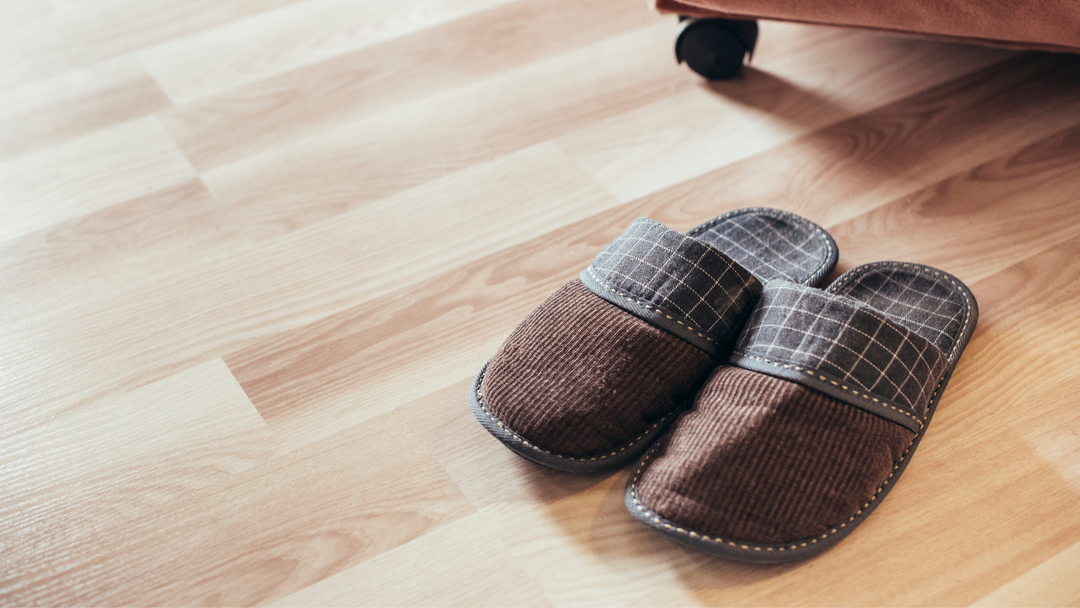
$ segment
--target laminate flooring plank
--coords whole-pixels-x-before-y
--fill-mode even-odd
[[[34,521],[34,541],[4,551],[6,565],[0,589],[6,603],[32,605],[69,603],[112,604],[248,605],[275,600],[475,512],[395,412],[362,427],[340,433],[309,449],[281,457],[274,452],[276,442],[220,360],[111,401],[124,405],[120,423],[92,424],[100,418],[87,411],[74,414],[89,425],[77,442],[67,442],[60,421],[29,439],[40,453],[35,463],[10,470],[17,474],[30,466],[62,472],[54,483],[47,474],[24,480],[6,518],[23,527]],[[223,403],[206,395],[226,385],[234,403],[244,411],[246,426],[228,425]],[[73,463],[95,472],[73,478],[65,465]],[[184,419],[181,433],[171,432],[170,417]],[[137,441],[117,446],[124,438],[117,426]],[[25,456],[15,452],[15,465],[23,465]],[[117,450],[132,457],[117,458]]]
[[[679,589],[679,565],[685,565],[686,559],[676,555],[681,549],[633,520],[621,504],[627,474],[620,472],[594,477],[592,485],[580,492],[548,502],[522,500],[485,506],[481,512],[553,604],[571,606],[597,606],[614,605],[637,606],[661,605],[670,603],[687,604],[684,599],[669,592]]]
[[[534,238],[575,219],[586,218],[617,203],[555,147],[542,145],[339,216],[336,222],[313,226],[263,246],[242,249],[225,246],[201,262],[178,264],[167,273],[137,275],[121,289],[94,292],[60,310],[27,308],[10,322],[10,331],[0,350],[6,373],[0,399],[10,422],[0,433],[13,433],[54,413],[118,391],[130,390],[201,361],[237,351],[388,294],[417,287],[447,271]],[[357,371],[370,375],[369,362],[346,361],[341,367],[331,366],[328,352],[317,359],[317,373],[336,382],[355,382]],[[361,420],[390,409],[389,400],[356,406],[353,402],[342,404]],[[373,316],[357,319],[357,328],[399,312],[393,308],[373,310]],[[397,336],[395,350],[415,356],[423,351]],[[341,337],[339,352],[351,357],[346,336]],[[416,368],[403,371],[421,377],[432,372]],[[18,301],[18,294],[4,294],[0,302]],[[398,327],[393,335],[417,331],[414,327]],[[426,326],[436,333],[450,328]],[[62,381],[49,380],[62,371]],[[430,319],[414,319],[422,327]],[[382,382],[378,375],[361,377]],[[460,317],[466,310],[450,311]]]
[[[857,115],[1007,59],[1012,53],[982,48],[885,36],[872,32],[844,31],[815,46],[815,53],[790,53],[772,60],[762,59],[733,81],[691,88],[672,98],[605,119],[559,139],[558,143],[587,170],[624,202],[698,176],[836,122]],[[798,26],[764,23],[761,43],[786,36],[800,36],[805,31]]]
[[[990,607],[997,606],[1033,607],[1074,605],[1080,602],[1080,544],[1079,542],[1019,577],[1000,587],[990,594],[980,599],[970,606]]]
[[[180,268],[198,264],[208,257],[241,254],[251,247],[240,232],[228,226],[224,212],[201,183],[195,180],[42,229],[0,245],[0,279],[7,292],[1,317],[7,322],[17,326],[19,318],[30,319],[44,310],[55,311],[74,306],[85,306],[92,299],[106,299],[136,283],[147,283],[180,272]]]
[[[543,142],[614,112],[621,112],[668,96],[675,82],[692,83],[671,66],[669,55],[655,53],[656,44],[670,45],[670,23],[663,23],[631,31],[448,92],[401,105],[377,115],[338,125],[334,130],[279,148],[274,148],[232,164],[202,173],[205,184],[255,240],[281,235],[284,228],[308,225],[311,218],[326,219],[345,209],[387,197],[454,172]]]
[[[842,259],[837,272],[864,262],[886,259],[916,262],[940,267],[968,281],[974,281],[1045,249],[1080,235],[1080,163],[1080,126],[1074,126],[1009,154],[976,167],[832,227]]]
[[[1066,341],[1080,332],[1080,311],[1075,306],[1080,289],[1072,280],[1079,272],[1077,262],[1070,257],[1080,250],[1080,239],[1074,238],[1023,260],[977,283],[981,317],[977,331],[980,362],[971,370],[978,374],[958,376],[954,383],[988,414],[981,418],[957,417],[957,433],[970,433],[970,427],[962,425],[965,420],[981,420],[984,425],[996,427],[989,416],[1021,416],[1029,413],[1036,417],[1044,413],[1073,417],[1075,408],[1066,407],[1067,399],[1054,406],[1048,401],[1041,409],[1029,407],[1025,402],[1030,394],[1053,394],[1079,374],[1070,365],[1077,357]],[[1059,471],[1080,489],[1074,465],[1067,458],[1056,458],[1064,467]],[[1030,431],[1034,439],[1050,427],[1039,422],[1017,434],[1025,435]],[[1053,436],[1047,436],[1053,446],[1059,443]],[[1064,425],[1061,430],[1075,427]]]
[[[0,243],[73,218],[92,213],[113,205],[187,182],[196,177],[193,169],[153,117],[146,117],[105,129],[68,142],[0,163],[0,202],[4,207],[4,221],[0,223]]]
[[[469,394],[475,375],[484,360],[474,361],[475,370],[455,382],[398,406],[399,411],[475,507],[481,510],[491,505],[512,504],[532,505],[549,503],[587,492],[613,475],[572,475],[537,465],[518,456],[492,437],[477,421],[469,407]]]
[[[204,172],[335,127],[341,122],[383,112],[395,106],[465,86],[526,64],[591,44],[624,31],[654,23],[659,17],[647,10],[627,10],[622,0],[605,0],[583,3],[566,0],[520,0],[396,38],[278,76],[268,77],[158,114],[168,131],[197,169]]]
[[[0,90],[56,76],[70,71],[77,70],[182,36],[291,3],[298,0],[89,0],[73,2],[64,1],[45,17],[28,19],[11,28],[10,34],[0,39]]]
[[[650,208],[671,207],[700,208],[702,214],[732,206],[768,206],[785,208],[830,226],[1020,149],[1077,124],[1079,117],[1073,110],[1080,101],[1080,82],[1070,76],[1076,71],[1077,58],[1065,55],[1023,54],[1011,60],[962,77],[844,121],[838,122],[776,147],[643,197],[638,202]]]
[[[275,602],[274,606],[496,606],[551,606],[525,571],[516,565],[516,560],[493,534],[483,516],[477,513],[451,523],[433,532],[323,580]]]
[[[411,0],[388,3],[360,3],[349,0],[309,0],[262,13],[159,45],[140,53],[140,58],[175,103],[186,103],[272,76],[313,64],[407,34],[420,31],[510,2],[515,0]]]
[[[402,248],[421,241],[425,245],[400,267],[404,288],[363,304],[240,349],[227,356],[227,362],[268,422],[294,429],[282,435],[310,441],[329,428],[357,422],[409,400],[421,391],[439,387],[491,347],[492,321],[474,313],[479,308],[502,307],[513,312],[531,306],[538,296],[535,285],[517,272],[547,278],[554,267],[565,272],[564,243],[550,241],[549,230],[569,221],[588,226],[595,214],[618,203],[563,155],[547,145],[460,175],[455,193],[449,189],[446,180],[351,214],[358,222],[371,217],[373,230],[387,233],[388,210],[401,210],[401,231],[382,238],[400,238]],[[459,268],[446,272],[437,272],[452,253],[461,256],[470,250],[484,254],[479,265],[462,256]],[[422,202],[437,194],[441,196],[428,206],[433,215],[424,218]],[[493,282],[500,287],[477,296],[478,287]],[[420,281],[420,264],[428,265],[427,279]],[[389,271],[394,260],[385,260],[381,272]],[[378,252],[379,242],[364,244]],[[583,248],[571,246],[575,256]],[[590,229],[577,228],[578,236]]]
[[[35,531],[20,542],[5,541],[0,596],[5,603],[27,605],[44,601],[93,603],[91,594],[103,591],[79,591],[82,586],[104,582],[95,578],[96,548],[111,532],[124,536],[122,528],[143,512],[186,504],[186,495],[251,469],[273,449],[273,438],[260,417],[220,359],[177,374],[131,393],[97,402],[86,408],[58,416],[13,439],[6,439],[0,448],[0,474],[5,491],[0,503],[5,528]]]
[[[149,115],[171,105],[158,86],[136,62],[129,58],[121,58],[0,93],[0,162],[20,155],[49,147],[116,125]]]
[[[10,518],[12,507],[33,498],[64,492],[84,479],[99,478],[110,470],[153,469],[152,462],[166,454],[188,451],[194,469],[204,466],[226,473],[237,473],[248,469],[272,448],[271,436],[264,422],[221,361],[215,360],[180,373],[128,394],[98,402],[87,408],[59,416],[12,441],[4,442],[0,456],[0,470],[6,491],[2,501]],[[112,508],[120,514],[125,510],[122,505],[114,504]]]

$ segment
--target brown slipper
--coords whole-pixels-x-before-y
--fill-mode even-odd
[[[624,234],[608,245],[580,275],[550,296],[518,326],[476,378],[472,392],[472,409],[480,423],[511,450],[537,463],[566,471],[593,472],[616,468],[637,457],[693,395],[717,362],[725,359],[761,291],[761,281],[777,278],[812,285],[827,276],[837,261],[835,242],[822,228],[798,216],[775,209],[750,208],[729,212],[682,235],[645,217],[634,222]]]
[[[858,267],[841,276],[826,292],[780,281],[768,282],[727,364],[716,368],[697,395],[693,405],[647,453],[628,482],[625,498],[630,513],[648,526],[683,543],[726,558],[756,562],[788,562],[813,556],[836,544],[869,515],[891,489],[913,454],[976,324],[979,309],[971,292],[957,278],[927,266],[883,261]]]

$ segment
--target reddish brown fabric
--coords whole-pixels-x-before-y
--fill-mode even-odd
[[[817,535],[852,517],[876,492],[910,444],[914,434],[900,426],[795,383],[735,367],[718,366],[697,395],[693,408],[681,417],[662,440],[638,482],[638,493],[645,506],[667,519],[689,529],[715,537],[761,543],[782,543]]]
[[[701,350],[597,297],[576,278],[550,296],[516,328],[490,362],[484,375],[481,392],[488,408],[511,430],[537,446],[568,456],[591,456],[632,440],[678,406],[677,401],[691,396],[715,364],[711,358]]]
[[[909,0],[904,2],[801,0],[651,0],[658,11],[698,17],[713,17],[737,19],[767,19],[853,27],[901,34],[916,35],[1025,49],[1071,52],[1080,52],[1080,4],[1074,0],[1045,0],[1037,3],[1007,0]]]

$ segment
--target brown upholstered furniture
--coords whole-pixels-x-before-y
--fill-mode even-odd
[[[898,34],[959,41],[1020,49],[1062,52],[1080,52],[1080,2],[1073,0],[908,0],[901,1],[859,0],[651,0],[658,11],[700,19],[715,19],[748,22],[759,19],[862,28]],[[746,51],[753,51],[752,41]],[[718,30],[714,29],[708,35],[713,36]]]

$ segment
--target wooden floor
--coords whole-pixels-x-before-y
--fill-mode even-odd
[[[711,86],[672,61],[674,22],[631,0],[6,0],[0,17],[0,605],[1080,605],[1080,57],[989,49],[831,28],[765,23],[753,65],[734,81]],[[839,272],[871,260],[902,260],[934,265],[963,279],[977,296],[983,316],[920,450],[888,501],[841,545],[815,560],[781,567],[741,566],[685,550],[631,520],[621,502],[627,472],[583,477],[543,470],[510,453],[474,421],[466,397],[472,377],[521,318],[639,215],[684,230],[727,210],[750,205],[780,206],[827,226],[841,247]]]

